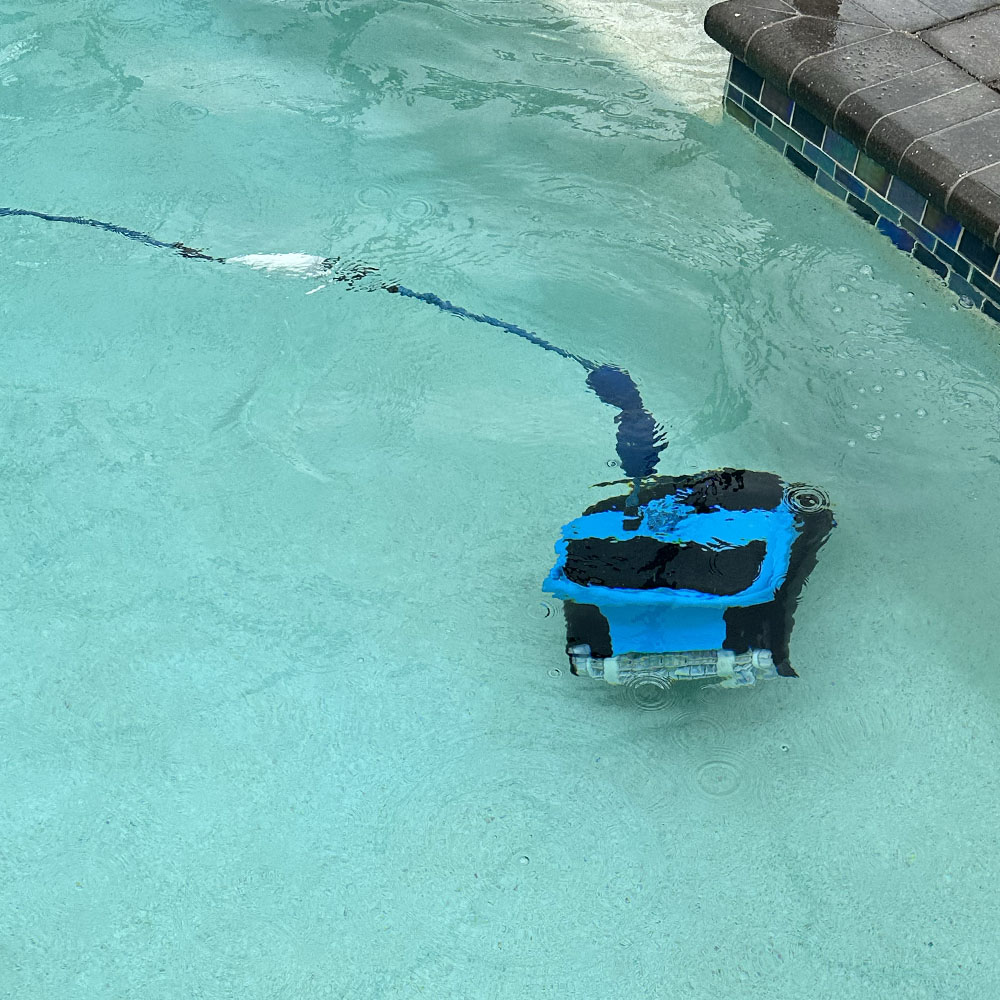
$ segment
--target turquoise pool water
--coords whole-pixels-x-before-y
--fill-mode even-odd
[[[381,274],[536,330],[571,351],[628,367],[672,440],[659,468],[682,473],[729,464],[768,470],[827,489],[839,521],[804,594],[791,649],[800,677],[741,692],[679,691],[657,712],[566,671],[559,611],[540,592],[560,526],[601,495],[615,455],[613,413],[586,390],[579,368],[506,334],[394,296],[181,258],[89,228],[1,219],[4,683],[0,689],[0,996],[23,998],[695,998],[990,998],[1000,989],[996,920],[998,670],[995,635],[1000,447],[1000,331],[964,310],[870,229],[818,193],[737,125],[692,114],[680,57],[677,89],[653,88],[569,8],[532,2],[70,2],[0,7],[0,102],[6,149],[0,204],[106,220],[226,256],[257,252],[335,254],[380,265]]]

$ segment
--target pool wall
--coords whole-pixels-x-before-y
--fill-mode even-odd
[[[727,113],[784,156],[795,167],[820,188],[842,202],[908,254],[935,273],[963,301],[1000,323],[1000,268],[997,251],[953,217],[940,210],[900,178],[884,168],[736,58],[732,56],[723,105]]]
[[[731,53],[723,110],[760,137],[820,188],[843,203],[933,273],[960,297],[961,304],[1000,322],[1000,7],[984,0],[848,0],[723,0],[707,10],[705,31]]]

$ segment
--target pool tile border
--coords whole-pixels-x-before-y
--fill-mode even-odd
[[[750,68],[733,54],[726,86],[724,105],[726,112],[773,148],[816,185],[841,202],[935,275],[941,283],[957,294],[965,307],[978,309],[994,321],[1000,322],[1000,253],[956,219],[936,207],[911,186],[857,149],[851,142],[789,98],[784,98]]]

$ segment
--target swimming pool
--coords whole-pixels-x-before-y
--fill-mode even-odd
[[[993,500],[1000,485],[1000,337],[804,180],[779,204],[767,176],[785,166],[732,122],[706,122],[679,90],[653,89],[569,8],[537,3],[184,3],[55,4],[2,16],[0,75],[9,156],[2,203],[102,219],[223,255],[292,250],[373,262],[390,278],[535,330],[569,350],[627,367],[671,439],[659,469],[678,474],[726,465],[765,469],[827,489],[839,521],[804,594],[791,650],[800,677],[738,692],[677,690],[656,712],[567,672],[558,607],[540,592],[560,526],[600,496],[615,457],[613,413],[586,389],[578,367],[509,335],[394,296],[194,261],[81,227],[1,219],[5,550],[1,922],[5,995],[66,998],[175,996],[253,998],[498,997],[993,997],[1000,979],[993,933],[998,674],[990,623],[999,581]]]

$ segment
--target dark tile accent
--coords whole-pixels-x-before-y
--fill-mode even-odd
[[[944,95],[973,82],[965,72],[942,59],[938,59],[934,63],[915,72],[909,72],[875,86],[869,86],[843,99],[834,118],[833,127],[864,149],[869,133],[879,120],[925,101]]]
[[[766,80],[760,98],[761,104],[786,123],[790,123],[794,104],[791,98],[784,94]]]
[[[800,152],[790,146],[785,149],[785,155],[792,163],[795,166],[810,179],[814,180],[818,171],[816,165],[805,159]]]
[[[743,108],[730,100],[726,100],[725,105],[725,109],[731,116],[749,129],[753,130],[755,121]]]
[[[771,113],[765,110],[759,103],[747,95],[743,101],[744,108],[754,117],[763,123],[766,127],[770,128],[773,120]]]
[[[900,221],[901,213],[897,208],[872,191],[869,191],[865,200],[877,211],[879,215],[886,217],[897,223]]]
[[[986,244],[970,231],[966,230],[960,240],[958,247],[959,253],[981,270],[989,274],[993,273],[998,261],[998,254],[996,250]]]
[[[912,235],[886,218],[879,218],[876,224],[876,228],[883,234],[888,236],[897,247],[907,253],[913,249],[915,241]]]
[[[921,37],[929,45],[979,79],[988,81],[1000,78],[1000,10],[990,10],[961,21],[949,23],[922,33]]]
[[[925,209],[926,200],[898,177],[894,177],[891,182],[888,193],[888,200],[913,218],[921,218]]]
[[[768,128],[760,121],[757,121],[755,128],[755,133],[762,139],[781,153],[783,153],[785,146],[784,141]]]
[[[1000,286],[988,278],[978,270],[974,268],[971,275],[971,281],[974,286],[995,302],[1000,304]]]
[[[972,301],[977,307],[981,307],[983,300],[983,295],[976,289],[965,279],[953,271],[948,278],[948,286],[959,295],[966,297]]]
[[[867,189],[864,184],[855,177],[850,171],[838,166],[835,170],[834,176],[837,181],[860,199],[864,199],[867,193]]]
[[[949,210],[962,222],[983,237],[983,241],[997,247],[997,231],[1000,226],[1000,164],[986,168],[965,178],[955,186],[948,201]]]
[[[913,251],[913,256],[921,263],[933,271],[942,279],[946,279],[948,271],[947,265],[922,246],[918,244]]]
[[[756,99],[760,97],[764,82],[762,78],[751,70],[747,65],[737,58],[733,57],[730,75],[731,81],[745,93]]]
[[[847,201],[853,211],[870,224],[874,224],[878,218],[878,214],[869,206],[852,194],[848,194]]]
[[[1000,323],[1000,309],[992,303],[988,301],[984,301],[982,308],[983,313],[995,321]]]
[[[871,188],[881,195],[885,195],[891,180],[891,174],[884,168],[868,157],[863,153],[859,153],[858,160],[854,170],[855,174]]]
[[[824,138],[825,128],[823,123],[801,106],[796,105],[793,115],[791,124],[798,132],[817,146],[821,146]]]
[[[830,193],[839,199],[844,200],[848,194],[847,190],[839,184],[830,176],[821,171],[816,174],[815,181],[817,185]]]
[[[777,117],[775,117],[772,126],[773,131],[787,143],[793,146],[800,151],[803,147],[804,140],[801,135],[781,122]]]
[[[930,250],[933,250],[936,240],[934,235],[906,215],[902,215],[899,221],[899,225],[910,233],[921,243]]]
[[[834,122],[834,116],[845,96],[864,87],[880,84],[907,71],[915,71],[942,61],[940,56],[918,39],[905,33],[889,32],[812,58],[795,69],[789,83],[789,93],[794,100],[806,103],[817,116],[828,122]]]
[[[825,153],[809,142],[805,142],[803,148],[803,155],[818,166],[825,172],[832,176],[836,167],[835,161]]]
[[[969,263],[962,258],[946,245],[939,240],[934,250],[936,256],[943,260],[950,268],[964,278],[968,278],[971,269]]]
[[[885,28],[817,17],[799,16],[782,21],[757,34],[753,39],[753,52],[746,54],[747,61],[758,73],[795,98],[796,94],[789,87],[791,74],[797,69],[801,70],[802,61],[829,52],[844,49],[878,35],[888,33]]]
[[[858,156],[858,150],[854,145],[831,129],[827,129],[822,148],[838,162],[849,170],[853,170]]]
[[[745,3],[728,2],[715,4],[707,11],[704,23],[705,33],[742,59],[748,42],[757,30],[790,19],[798,19],[787,7],[780,10],[768,10]]]
[[[872,128],[863,148],[867,153],[893,170],[897,170],[901,156],[916,140],[953,125],[973,118],[1000,107],[1000,95],[984,85],[976,83],[971,77],[964,76],[965,82],[947,93],[921,104],[892,113]]]
[[[928,203],[921,221],[924,226],[951,247],[956,247],[961,231],[961,224],[951,216],[943,212],[932,204]]]

